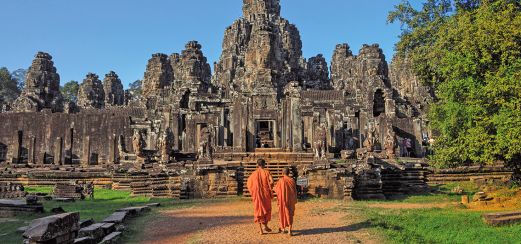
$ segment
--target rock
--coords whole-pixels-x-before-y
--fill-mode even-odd
[[[60,202],[75,202],[75,199],[73,198],[54,198],[55,201]]]
[[[121,237],[122,233],[120,232],[113,232],[105,237],[99,244],[113,244],[118,243],[118,242]]]
[[[147,206],[143,206],[141,207],[130,207],[117,210],[117,212],[125,212],[130,216],[135,216],[139,215],[144,212],[152,210]]]
[[[97,241],[100,241],[105,235],[105,233],[102,227],[105,223],[97,223],[86,227],[79,230],[78,235],[78,237],[90,237]]]
[[[454,188],[451,190],[451,193],[458,194],[463,194],[464,190],[462,187],[458,186]]]
[[[38,197],[36,196],[31,195],[26,197],[26,201],[27,205],[34,205],[38,204]]]
[[[473,197],[473,202],[479,202],[486,201],[487,199],[487,194],[484,192],[477,192]]]
[[[13,104],[13,110],[17,112],[38,112],[44,109],[49,109],[53,112],[63,112],[63,98],[60,89],[60,77],[57,73],[56,69],[52,60],[52,56],[47,53],[42,52],[38,52],[27,72],[24,89],[18,99]]]
[[[469,204],[469,197],[467,195],[463,195],[462,198],[461,203],[465,205],[468,204]]]
[[[91,218],[92,219],[83,220],[82,219],[79,223],[80,228],[84,228],[91,225],[95,223],[93,219]]]
[[[159,207],[162,205],[159,203],[148,203],[150,204],[146,204],[146,206],[151,207]]]
[[[112,232],[116,231],[116,224],[112,223],[104,223],[101,227],[103,230],[106,236],[107,235]]]
[[[105,107],[105,93],[103,85],[99,78],[96,74],[89,73],[83,81],[83,82],[80,86],[78,93],[77,103],[78,107],[85,109],[93,108],[100,109]]]
[[[38,219],[32,221],[27,230],[24,232],[23,237],[31,242],[42,243],[50,243],[58,238],[61,240],[72,240],[74,239],[75,232],[79,230],[79,215],[78,211],[73,213],[68,213],[56,215]],[[69,243],[65,241],[63,243]]]
[[[91,237],[81,237],[83,238],[78,238],[74,240],[74,244],[96,244],[97,242]]]
[[[119,224],[124,222],[127,217],[128,213],[129,212],[123,211],[121,212],[116,212],[111,215],[103,220],[102,222],[108,223],[112,223]]]
[[[18,233],[24,233],[28,228],[28,226],[24,226],[19,228],[15,231]]]
[[[61,207],[55,207],[57,208],[52,208],[51,211],[51,213],[55,214],[59,214],[67,212]]]

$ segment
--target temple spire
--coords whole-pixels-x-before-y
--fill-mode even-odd
[[[243,13],[244,17],[248,18],[251,16],[259,14],[270,15],[280,16],[280,11],[281,9],[280,4],[280,0],[243,0]]]

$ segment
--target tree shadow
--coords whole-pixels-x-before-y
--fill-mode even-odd
[[[334,233],[345,232],[353,232],[358,231],[364,229],[373,227],[371,222],[369,221],[364,221],[358,223],[339,227],[325,228],[315,228],[313,229],[295,230],[293,235],[298,236],[317,235]]]

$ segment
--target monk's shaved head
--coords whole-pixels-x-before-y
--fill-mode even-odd
[[[289,167],[285,167],[282,172],[284,175],[289,176],[290,172],[290,171]]]
[[[266,166],[266,163],[264,159],[258,159],[257,162],[257,166],[263,168]]]

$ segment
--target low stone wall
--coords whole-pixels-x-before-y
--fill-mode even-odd
[[[456,182],[474,182],[481,185],[489,183],[492,184],[499,184],[508,182],[513,179],[513,172],[503,165],[494,165],[490,166],[473,166],[463,167],[448,169],[431,169],[431,171],[426,177],[426,182],[430,185],[444,184]]]
[[[27,192],[24,191],[24,187],[20,184],[6,183],[0,183],[0,199],[9,199],[22,198],[26,196]]]
[[[312,197],[317,197],[329,199],[339,199],[352,200],[353,198],[352,194],[355,185],[354,182],[355,178],[351,168],[343,165],[313,165],[311,166],[306,166],[299,169],[299,175],[305,176],[309,182],[307,194]]]

